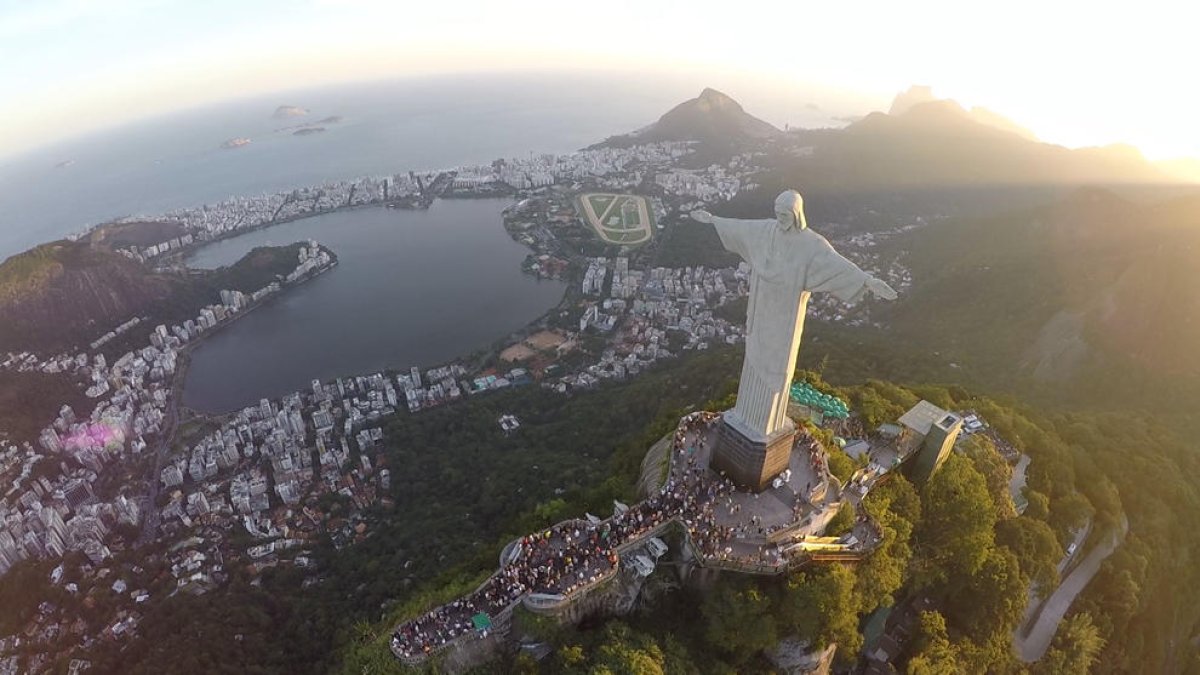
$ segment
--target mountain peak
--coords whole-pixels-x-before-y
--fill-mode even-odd
[[[905,91],[897,95],[894,99],[888,111],[888,115],[898,115],[902,114],[918,104],[930,102],[938,100],[933,94],[932,87],[925,85],[912,85]]]
[[[730,106],[742,111],[742,106],[733,98],[722,92],[712,88],[705,87],[695,101],[723,106]]]
[[[679,104],[666,113],[655,123],[629,134],[608,139],[603,145],[617,146],[660,141],[696,141],[724,146],[740,140],[769,138],[783,133],[778,128],[747,113],[737,101],[728,95],[707,86],[697,97]]]
[[[965,118],[984,126],[1015,134],[1027,140],[1036,141],[1037,137],[1033,132],[986,108],[975,106],[968,110],[952,99],[939,98],[934,95],[932,87],[925,85],[913,85],[895,97],[888,112],[889,116],[897,117],[906,116],[911,119],[935,116],[945,121],[951,118]]]

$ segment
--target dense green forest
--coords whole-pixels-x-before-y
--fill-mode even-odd
[[[35,371],[21,372],[0,369],[0,432],[6,432],[12,440],[34,442],[44,427],[55,418],[63,405],[70,405],[78,413],[90,412],[90,402],[84,394],[84,382],[66,374],[48,374]]]

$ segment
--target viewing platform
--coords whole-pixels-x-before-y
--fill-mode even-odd
[[[731,481],[708,467],[717,441],[719,414],[701,411],[684,417],[669,441],[665,462],[644,469],[659,472],[657,481],[642,479],[651,496],[631,506],[614,502],[614,513],[608,518],[571,519],[508,543],[499,554],[499,569],[471,594],[395,627],[391,644],[392,652],[405,664],[418,665],[432,656],[479,641],[496,641],[509,630],[512,613],[518,605],[533,613],[571,623],[594,611],[614,611],[633,604],[643,579],[651,574],[668,548],[662,539],[677,531],[683,541],[682,562],[691,566],[774,576],[809,562],[854,562],[868,555],[880,539],[878,527],[863,513],[850,534],[837,538],[820,536],[846,498],[857,503],[861,496],[857,491],[845,491],[828,470],[824,448],[815,438],[799,433],[788,468],[760,493],[739,491]]]

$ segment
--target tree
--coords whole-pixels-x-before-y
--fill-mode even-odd
[[[798,572],[789,576],[780,609],[776,614],[779,620],[781,633],[794,633],[818,646],[838,643],[838,654],[851,659],[861,647],[862,637],[857,629],[859,600],[855,591],[855,575],[851,569],[840,565],[831,565],[808,573]]]
[[[990,547],[985,552],[985,558],[979,569],[958,589],[948,597],[946,608],[957,626],[978,642],[984,642],[998,635],[1008,636],[1020,621],[1027,603],[1028,580],[1022,573],[1015,555],[1006,547]]]
[[[1025,511],[1022,515],[1029,518],[1042,521],[1048,520],[1049,512],[1049,498],[1044,494],[1033,489],[1027,485],[1023,491],[1025,497],[1027,501],[1027,506]]]
[[[869,509],[873,513],[885,511],[889,511],[905,521],[915,528],[921,517],[921,499],[911,482],[901,472],[891,472],[886,480],[882,481],[871,490],[866,499]]]
[[[827,451],[828,463],[829,471],[843,484],[847,483],[854,474],[856,467],[853,459],[840,448],[835,445],[829,444],[825,444]]]
[[[971,438],[966,447],[966,454],[986,479],[989,493],[995,507],[996,517],[998,521],[1017,516],[1009,488],[1013,472],[987,437],[978,435]]]
[[[574,669],[581,666],[585,663],[586,659],[582,646],[578,645],[564,645],[557,650],[555,657],[558,669],[564,671]]]
[[[1012,641],[1012,635],[1008,633],[995,633],[980,641],[967,638],[959,639],[954,643],[959,655],[963,673],[1015,674],[1023,672],[1016,664]]]
[[[1023,516],[999,522],[996,527],[996,542],[1015,552],[1023,573],[1037,584],[1038,592],[1043,596],[1055,587],[1058,581],[1057,565],[1064,553],[1051,527],[1045,522]]]
[[[926,585],[950,579],[965,579],[976,573],[982,566],[993,543],[993,528],[995,521],[995,509],[988,492],[986,480],[968,459],[953,452],[926,485],[922,493],[922,516],[916,535],[918,562],[917,585]]]
[[[957,650],[949,638],[944,617],[938,611],[921,612],[917,629],[914,639],[913,656],[908,664],[907,671],[910,675],[957,675],[963,671]]]
[[[870,613],[880,606],[890,606],[893,601],[892,595],[903,585],[912,554],[909,542],[913,528],[909,522],[891,511],[880,511],[876,518],[882,532],[882,538],[878,547],[856,570],[856,592],[861,604],[858,610],[860,614]]]
[[[856,515],[854,505],[848,501],[844,501],[839,508],[836,514],[831,518],[826,527],[824,532],[825,536],[840,536],[850,531],[854,526]]]
[[[1036,666],[1035,673],[1062,675],[1072,674],[1085,675],[1090,672],[1105,644],[1105,640],[1101,636],[1089,613],[1079,613],[1071,617],[1061,625],[1050,648]]]
[[[1084,525],[1094,512],[1093,508],[1086,498],[1081,494],[1073,491],[1062,496],[1051,498],[1048,522],[1054,530],[1060,542],[1067,542],[1075,530]]]
[[[730,656],[743,660],[777,643],[776,624],[771,612],[772,605],[770,597],[759,588],[753,580],[744,577],[721,582],[716,589],[706,595],[701,606],[701,612],[705,622],[705,636],[711,643]]]
[[[590,636],[591,648],[575,644],[562,646],[556,651],[553,662],[553,672],[570,673],[584,673],[622,675],[664,675],[667,660],[663,650],[652,636],[640,631],[635,631],[622,621],[613,620],[606,623],[601,631],[597,631]],[[521,654],[513,666],[520,667]],[[536,668],[528,672],[537,672],[536,663],[529,659]]]

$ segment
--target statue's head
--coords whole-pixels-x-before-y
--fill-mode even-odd
[[[775,211],[780,227],[785,230],[794,229],[801,230],[806,229],[807,225],[803,209],[803,200],[800,194],[794,190],[787,190],[780,194],[775,201]]]

